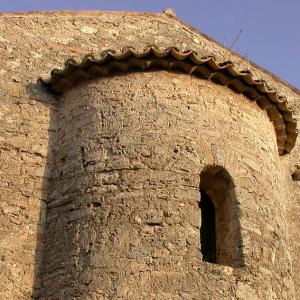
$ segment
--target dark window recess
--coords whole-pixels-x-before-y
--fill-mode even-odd
[[[199,204],[201,211],[200,242],[201,252],[203,261],[234,267],[239,267],[244,265],[240,224],[240,213],[235,193],[234,185],[231,177],[227,171],[222,167],[218,166],[211,166],[203,171],[200,176],[200,188],[201,198]]]
[[[213,204],[211,200],[205,192],[201,192],[201,201],[199,205],[201,209],[201,219],[202,221],[200,231],[200,235],[201,251],[203,256],[203,260],[207,262],[216,263],[216,239],[215,216],[215,209]]]

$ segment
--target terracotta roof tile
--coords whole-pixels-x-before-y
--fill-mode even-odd
[[[107,74],[134,71],[145,71],[153,69],[179,70],[185,73],[207,79],[219,84],[227,86],[238,93],[242,93],[252,101],[255,101],[261,109],[266,110],[270,119],[273,123],[277,137],[279,154],[289,153],[294,147],[297,136],[296,122],[293,118],[292,111],[288,108],[286,98],[279,95],[276,90],[269,88],[264,80],[255,80],[250,72],[246,70],[240,72],[235,69],[233,63],[229,61],[218,63],[213,56],[201,57],[194,50],[182,51],[174,47],[163,49],[155,47],[149,47],[140,51],[128,47],[120,51],[108,50],[101,53],[99,59],[91,55],[86,55],[80,64],[72,59],[68,59],[65,63],[65,68],[61,70],[57,69],[52,70],[50,78],[41,80],[54,94],[61,94],[81,82],[107,75]]]

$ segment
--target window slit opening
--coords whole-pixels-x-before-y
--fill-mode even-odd
[[[200,230],[200,237],[201,249],[203,257],[203,260],[207,262],[216,263],[216,237],[215,214],[215,209],[211,199],[209,197],[205,192],[201,192],[201,199],[200,203],[201,213],[201,218],[202,222]]]
[[[200,175],[200,190],[201,198],[199,203],[199,207],[201,211],[200,234],[200,248],[202,256],[202,260],[206,262],[235,267],[240,267],[244,265],[243,252],[240,224],[240,213],[232,178],[224,168],[219,166],[212,166],[205,169]]]

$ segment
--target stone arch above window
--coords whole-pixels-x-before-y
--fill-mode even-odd
[[[223,168],[219,166],[212,166],[205,169],[200,176],[200,189],[201,197],[199,205],[201,212],[200,242],[201,246],[202,259],[205,261],[233,267],[239,267],[244,265],[243,257],[241,231],[239,219],[240,215],[232,179],[227,171]]]
[[[293,118],[292,111],[288,108],[286,98],[278,95],[277,91],[269,88],[264,80],[254,80],[252,74],[247,70],[239,72],[235,69],[233,63],[229,61],[218,63],[213,56],[201,57],[194,50],[181,51],[174,47],[163,49],[155,47],[150,47],[140,51],[129,48],[125,48],[118,52],[111,50],[101,52],[99,60],[91,55],[86,55],[80,64],[72,59],[68,59],[63,70],[53,69],[49,79],[41,79],[44,84],[55,94],[61,94],[81,82],[115,73],[156,70],[160,70],[179,71],[215,82],[233,89],[235,92],[244,94],[249,99],[256,102],[260,108],[266,111],[275,129],[279,154],[290,153],[294,146],[297,137],[296,122]]]

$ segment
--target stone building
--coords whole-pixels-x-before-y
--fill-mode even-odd
[[[265,70],[214,41],[176,18],[173,13],[78,12],[66,11],[16,14],[2,14],[0,18],[0,196],[0,299],[289,299],[299,299],[300,291],[300,141],[297,137],[297,121],[300,115],[300,94],[298,90]]]

